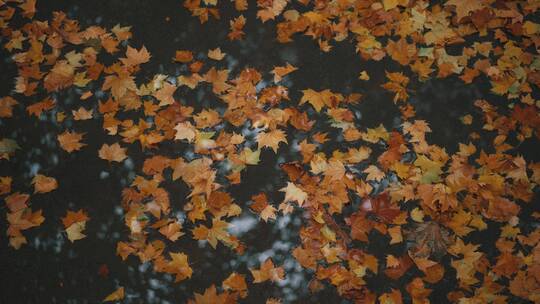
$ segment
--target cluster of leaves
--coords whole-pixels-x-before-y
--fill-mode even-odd
[[[209,50],[206,59],[196,58],[191,50],[177,50],[173,60],[188,72],[177,77],[156,74],[150,82],[137,82],[136,75],[152,56],[146,48],[129,46],[130,28],[118,25],[109,30],[95,25],[81,30],[78,22],[57,11],[49,21],[34,20],[35,1],[0,1],[0,20],[4,45],[19,69],[13,95],[0,98],[0,118],[10,119],[13,107],[24,106],[30,119],[53,114],[57,123],[67,126],[56,138],[64,153],[76,153],[85,147],[83,132],[76,132],[77,121],[98,119],[111,139],[95,155],[108,162],[122,163],[128,156],[128,146],[137,145],[151,153],[129,187],[123,189],[121,203],[128,233],[115,249],[122,260],[132,255],[152,264],[155,271],[174,275],[177,282],[189,279],[194,273],[186,253],[168,249],[182,237],[207,242],[210,247],[225,246],[241,256],[248,245],[229,231],[230,221],[244,212],[256,212],[269,226],[276,218],[300,209],[306,215],[298,237],[301,242],[291,253],[301,266],[314,272],[309,288],[313,293],[333,285],[342,297],[361,303],[401,303],[405,297],[416,303],[429,303],[431,288],[451,272],[458,283],[446,297],[453,303],[506,303],[510,296],[540,302],[540,229],[523,219],[523,210],[532,203],[540,178],[540,165],[515,154],[517,145],[527,139],[540,137],[539,102],[534,98],[540,82],[540,61],[538,55],[540,25],[531,20],[540,5],[537,1],[448,1],[442,5],[410,0],[307,1],[259,0],[257,17],[263,22],[276,19],[277,40],[286,43],[298,32],[313,37],[324,52],[332,51],[331,43],[352,40],[362,59],[378,61],[388,56],[414,73],[422,81],[432,77],[444,78],[456,73],[467,84],[480,77],[491,84],[492,93],[506,97],[508,104],[499,107],[486,100],[475,100],[485,132],[495,134],[490,149],[478,149],[474,143],[481,135],[471,131],[469,143],[459,143],[459,150],[452,154],[425,139],[431,130],[427,121],[416,119],[415,109],[409,101],[409,78],[402,71],[389,71],[382,88],[393,93],[401,114],[402,125],[396,129],[358,127],[355,123],[354,106],[363,101],[360,93],[346,95],[326,89],[305,88],[299,101],[291,99],[282,79],[298,69],[287,62],[272,69],[273,83],[263,82],[262,72],[247,67],[234,76],[220,64],[226,54],[219,49]],[[254,195],[250,202],[235,202],[229,188],[242,183],[242,171],[259,163],[262,149],[293,153],[294,158],[280,165],[287,178],[279,187],[284,199],[274,203],[267,192]],[[279,281],[286,277],[285,269],[268,259],[248,274],[232,273],[218,287],[212,285],[201,294],[195,292],[192,303],[232,303],[248,296],[248,284]],[[28,203],[31,195],[11,191],[12,177],[1,177],[0,194],[5,195],[11,247],[17,249],[27,241],[22,231],[39,225],[45,220],[40,211],[33,211]],[[178,98],[178,88],[192,90],[207,85],[222,104],[215,108],[194,108]],[[62,222],[71,242],[83,239],[88,212],[67,210]],[[469,234],[498,226],[497,256],[489,256],[468,238]],[[167,184],[183,182],[190,190],[181,220],[172,211]],[[218,1],[186,1],[183,5],[204,23],[210,16],[219,17]],[[407,278],[401,288],[378,293],[368,289],[366,282],[375,277],[396,280]],[[69,111],[55,93],[72,88],[80,95],[80,108]],[[36,195],[61,187],[54,178],[37,174],[33,180]],[[7,161],[19,148],[16,138],[0,139],[0,159]],[[246,18],[242,15],[230,21],[229,40],[243,39]],[[160,153],[160,147],[169,143],[183,143],[191,152],[175,158]],[[387,251],[372,251],[369,241],[381,237],[387,242]],[[124,298],[124,288],[120,288],[104,300],[113,301]],[[463,45],[461,55],[448,55],[446,46]],[[14,17],[28,18],[22,27],[8,26]],[[247,1],[234,1],[237,11],[246,11]],[[474,34],[489,40],[471,43],[466,38]],[[339,142],[339,148],[329,152],[325,147],[328,142]],[[358,71],[360,80],[370,80],[366,71]],[[473,117],[467,114],[462,123],[471,124]],[[279,299],[268,299],[267,303],[279,303]],[[534,211],[532,218],[539,219],[540,213]]]

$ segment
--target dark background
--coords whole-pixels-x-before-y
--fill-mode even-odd
[[[155,154],[179,157],[188,148],[165,146],[159,151],[143,151],[133,145],[129,146],[129,158],[123,163],[110,165],[96,156],[101,144],[119,141],[105,134],[98,119],[79,122],[72,127],[78,132],[87,132],[83,141],[88,145],[77,153],[68,154],[57,146],[56,136],[68,127],[56,124],[50,114],[40,120],[26,115],[23,107],[16,107],[13,118],[0,120],[0,137],[14,138],[22,148],[8,161],[0,161],[1,175],[14,177],[13,191],[32,193],[31,180],[36,172],[57,178],[60,187],[51,193],[30,196],[33,210],[42,209],[46,219],[42,226],[23,232],[30,243],[17,250],[10,248],[4,232],[0,236],[0,303],[98,303],[120,285],[126,288],[126,303],[183,303],[196,292],[201,293],[212,284],[218,285],[233,271],[250,275],[248,268],[255,267],[269,255],[277,265],[284,265],[288,279],[282,284],[251,284],[246,302],[259,303],[270,297],[283,298],[284,302],[317,303],[343,302],[331,286],[312,296],[306,287],[313,274],[301,268],[289,253],[300,243],[297,234],[303,215],[296,213],[273,224],[260,221],[253,214],[244,214],[236,224],[244,231],[239,237],[249,248],[244,256],[238,256],[220,244],[216,250],[190,239],[189,232],[172,249],[188,253],[194,276],[189,280],[174,284],[172,277],[154,272],[150,264],[141,265],[137,258],[131,257],[123,263],[116,253],[116,241],[128,239],[120,204],[121,192],[141,170],[144,159]],[[468,86],[455,77],[418,82],[409,70],[388,59],[376,63],[363,61],[355,52],[354,43],[348,40],[334,44],[331,52],[323,53],[309,37],[295,36],[293,43],[281,44],[276,41],[275,22],[262,23],[256,19],[255,3],[244,14],[247,20],[245,40],[230,42],[227,38],[229,20],[239,15],[228,1],[220,2],[221,21],[212,19],[203,25],[184,8],[181,1],[108,0],[90,1],[38,1],[36,19],[41,20],[49,19],[53,11],[59,10],[80,21],[81,27],[99,25],[109,29],[117,24],[132,26],[131,46],[138,48],[144,45],[152,55],[151,61],[143,66],[137,82],[151,79],[154,74],[179,75],[183,68],[171,61],[176,50],[192,50],[202,56],[209,49],[219,47],[228,54],[223,64],[234,76],[245,67],[252,67],[264,74],[266,81],[272,79],[269,71],[288,62],[299,68],[285,80],[292,100],[298,100],[303,89],[326,89],[345,94],[354,92],[364,94],[362,101],[355,109],[359,128],[373,128],[382,123],[388,130],[399,127],[402,121],[390,94],[379,86],[386,81],[385,71],[403,71],[411,77],[411,103],[416,107],[418,119],[427,119],[433,131],[428,137],[428,142],[444,146],[449,153],[456,152],[459,142],[467,143],[470,131],[481,131],[481,115],[472,103],[480,97],[503,104],[505,99],[489,94],[488,81],[481,78]],[[268,148],[261,153],[261,163],[257,166],[251,166],[242,174],[242,185],[229,188],[231,193],[241,207],[254,194],[264,191],[274,193],[286,183],[277,164],[293,159],[291,151],[280,150],[279,158]],[[67,240],[60,220],[68,210],[85,209],[89,214],[85,239],[72,243]],[[0,97],[12,93],[17,69],[6,50],[1,48]],[[178,98],[195,107],[214,105],[215,99],[208,89],[200,89],[199,95],[184,88],[177,91]],[[174,212],[181,213],[189,190],[184,184],[167,184]],[[435,287],[431,299],[436,303],[443,303],[447,293],[456,283],[451,270],[442,282]],[[381,292],[402,287],[407,275],[397,283],[379,276],[367,282],[372,290]],[[470,238],[485,241],[484,252],[493,253],[498,227],[491,226],[485,233],[472,233]],[[530,139],[521,144],[516,153],[524,155],[527,161],[539,161],[538,142]],[[75,92],[69,90],[56,96],[77,109]],[[380,251],[381,256],[387,254],[386,241],[375,238],[371,250]],[[482,133],[482,139],[474,143],[479,147],[488,147],[494,135]],[[458,118],[471,113],[475,119],[472,126],[464,126]],[[1,208],[0,232],[7,229],[5,218],[6,207]],[[360,70],[367,70],[372,80],[366,81],[357,80]],[[97,270],[104,265],[110,270],[107,276],[99,275]],[[271,197],[277,204],[283,197],[273,193]],[[334,142],[328,149],[334,149],[340,143]]]

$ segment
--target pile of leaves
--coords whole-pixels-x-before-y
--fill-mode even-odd
[[[155,272],[171,274],[180,285],[198,272],[187,253],[172,245],[182,238],[205,242],[210,251],[221,245],[239,256],[251,245],[229,231],[232,219],[254,212],[268,226],[281,217],[299,211],[304,217],[292,257],[313,275],[308,288],[314,293],[333,287],[342,298],[358,303],[430,303],[432,288],[451,275],[456,282],[445,297],[449,302],[474,303],[540,302],[540,239],[538,187],[540,180],[540,165],[516,153],[522,142],[540,139],[540,75],[538,1],[452,0],[440,4],[414,0],[298,1],[279,0],[233,1],[238,16],[231,18],[228,40],[243,40],[245,23],[274,22],[277,41],[291,44],[300,34],[313,38],[322,52],[332,52],[333,44],[354,43],[361,59],[378,62],[387,56],[404,68],[386,72],[387,81],[377,87],[393,93],[393,101],[400,114],[400,128],[367,128],[356,123],[355,106],[364,101],[361,93],[344,94],[323,88],[304,88],[299,99],[290,98],[285,79],[299,68],[285,62],[268,72],[247,67],[233,75],[225,66],[226,50],[212,49],[203,58],[187,48],[171,54],[184,73],[178,76],[158,74],[144,81],[136,77],[153,57],[144,46],[130,46],[130,26],[80,28],[79,22],[58,11],[47,20],[34,19],[36,0],[0,1],[1,46],[10,53],[18,72],[11,95],[0,98],[0,116],[3,122],[12,118],[14,108],[24,108],[28,120],[50,115],[63,129],[56,137],[61,153],[78,153],[85,148],[85,133],[77,130],[80,121],[98,120],[109,139],[93,154],[114,168],[127,160],[132,145],[145,151],[145,162],[118,199],[126,226],[122,240],[113,249],[124,260],[131,256],[151,265]],[[418,119],[410,101],[409,73],[418,81],[456,76],[466,84],[481,80],[491,85],[491,95],[473,102],[478,111],[461,119],[466,126],[481,121],[454,153],[427,141],[431,129],[428,121]],[[90,210],[66,210],[62,219],[46,219],[32,201],[62,186],[54,177],[38,174],[31,180],[33,195],[11,187],[16,176],[0,176],[0,193],[4,198],[10,246],[15,250],[28,243],[25,230],[38,228],[45,221],[61,221],[70,242],[85,242],[85,223],[96,220]],[[284,268],[268,258],[248,273],[234,273],[200,293],[194,291],[189,303],[240,303],[249,293],[251,285],[266,282],[278,283],[288,277]],[[283,155],[280,165],[284,178],[273,193],[260,192],[247,201],[236,201],[229,189],[242,186],[245,170],[260,163],[261,150]],[[203,23],[221,16],[219,1],[186,0],[182,5]],[[219,102],[210,107],[190,104],[179,91],[208,87]],[[8,162],[15,153],[22,153],[16,138],[0,138],[0,162]],[[495,252],[485,253],[472,234],[490,229],[496,233]],[[380,293],[367,287],[374,278],[401,282],[398,287]],[[167,187],[178,182],[190,188],[186,198],[172,198]],[[79,98],[77,105],[65,104],[58,94],[72,89]],[[374,251],[370,244],[376,238],[385,242],[387,252]],[[258,20],[248,20],[242,13],[256,4]],[[125,292],[121,286],[104,301],[123,300]],[[182,155],[172,157],[163,148],[182,146]],[[180,205],[186,216],[180,219],[170,205]],[[357,71],[362,82],[371,80],[366,70]],[[446,49],[459,46],[462,53],[451,56]],[[475,142],[487,137],[490,144],[479,148]],[[280,303],[281,299],[269,298],[265,303]],[[504,99],[503,103],[490,102],[490,98]],[[274,81],[264,81],[266,75],[272,75]]]

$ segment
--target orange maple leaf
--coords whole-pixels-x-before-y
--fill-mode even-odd
[[[69,131],[67,131],[57,136],[57,138],[62,148],[63,149],[69,153],[80,150],[82,147],[86,145],[86,144],[79,142],[83,139],[82,138],[85,133],[80,133]]]
[[[269,280],[273,282],[277,282],[284,279],[285,273],[284,269],[281,267],[275,267],[271,258],[268,258],[261,266],[259,270],[255,269],[250,269],[251,272],[254,278],[254,283],[260,283]]]
[[[99,157],[110,162],[114,161],[118,162],[122,162],[125,158],[127,158],[126,152],[127,148],[123,148],[117,143],[115,143],[111,145],[103,144],[98,153]]]

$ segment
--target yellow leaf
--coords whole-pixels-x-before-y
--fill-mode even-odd
[[[284,278],[285,273],[283,267],[275,267],[271,259],[269,257],[261,266],[259,270],[255,269],[250,269],[251,272],[254,278],[254,283],[260,283],[269,280],[275,282],[285,279]]]
[[[72,110],[72,113],[74,120],[85,120],[92,119],[93,117],[93,109],[87,110],[85,108],[81,107],[77,110]]]
[[[396,226],[388,228],[388,233],[390,236],[391,237],[390,244],[394,244],[401,243],[403,240],[402,236],[401,227],[399,226]]]
[[[81,141],[84,134],[85,133],[80,133],[68,131],[65,132],[57,136],[58,141],[63,149],[69,153],[80,150],[82,147],[86,145],[86,144],[79,142]]]
[[[103,144],[101,148],[98,153],[99,157],[110,162],[114,161],[118,162],[122,162],[125,158],[127,158],[126,152],[126,148],[123,148],[117,143],[111,145]]]
[[[412,210],[410,214],[412,219],[417,222],[423,222],[424,214],[422,210],[417,207]]]
[[[396,7],[397,7],[398,3],[398,0],[383,0],[383,5],[385,10],[387,11]]]
[[[273,75],[274,73],[274,82],[276,83],[280,81],[281,81],[282,77],[298,69],[289,63],[287,63],[286,66],[282,67],[275,67],[271,72]]]
[[[200,240],[207,240],[214,249],[216,248],[218,240],[226,242],[228,241],[230,236],[227,230],[229,223],[226,222],[219,219],[214,218],[212,222],[212,226],[210,229],[202,225],[199,226],[192,230],[195,239]]]
[[[335,232],[330,229],[326,224],[322,229],[321,227],[321,234],[328,240],[334,242],[336,241],[336,236]]]
[[[302,205],[306,200],[308,196],[306,192],[305,192],[294,184],[295,183],[289,182],[288,182],[286,187],[283,188],[278,191],[285,192],[285,197],[284,202],[295,201],[296,201],[301,208]]]
[[[177,124],[174,128],[175,131],[176,129],[175,139],[179,139],[180,140],[185,139],[189,140],[187,141],[192,143],[196,136],[197,132],[196,128],[189,122],[182,122]]]
[[[259,147],[270,147],[276,153],[277,153],[278,147],[280,142],[288,143],[285,135],[284,131],[283,131],[279,129],[276,129],[269,132],[263,133],[259,133],[256,138],[259,145]]]
[[[226,53],[223,53],[219,47],[213,50],[209,50],[208,53],[208,57],[211,59],[218,61],[222,60],[225,57]]]
[[[370,166],[363,171],[363,172],[368,174],[366,178],[369,182],[369,180],[374,180],[379,181],[383,179],[385,175],[386,174],[377,167],[373,165],[370,165]]]
[[[78,222],[74,223],[67,228],[66,231],[68,239],[72,242],[82,239],[86,237],[86,235],[82,233],[85,228],[86,222],[87,221],[80,221],[82,222]]]
[[[277,210],[271,205],[267,205],[260,213],[260,217],[266,222],[271,218],[272,219],[276,219],[276,214],[275,214]]]
[[[366,81],[370,80],[370,76],[368,75],[367,71],[361,71],[360,75],[359,75],[358,79]]]

